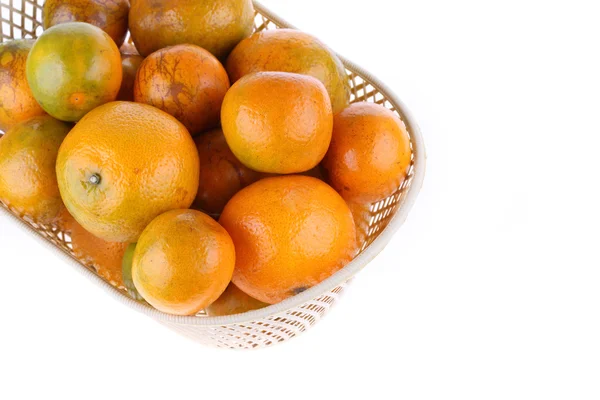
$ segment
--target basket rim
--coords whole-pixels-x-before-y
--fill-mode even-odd
[[[410,111],[391,89],[377,78],[353,62],[338,54],[346,68],[368,79],[370,83],[386,96],[401,116],[410,134],[413,147],[414,167],[412,182],[396,212],[378,236],[366,249],[343,268],[319,284],[295,296],[273,305],[264,308],[243,313],[224,316],[179,316],[165,313],[133,299],[104,280],[94,272],[84,266],[72,256],[49,241],[44,236],[0,205],[0,212],[13,218],[20,227],[33,233],[40,243],[44,244],[89,278],[118,301],[141,313],[161,322],[193,326],[216,327],[247,323],[275,316],[302,305],[327,293],[346,282],[359,272],[381,252],[390,241],[396,231],[402,226],[415,202],[424,181],[426,156],[424,143],[419,126]],[[253,0],[256,10],[273,22],[285,28],[296,28],[255,0]]]

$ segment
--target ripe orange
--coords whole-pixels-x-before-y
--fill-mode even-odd
[[[88,112],[98,106],[116,99],[122,80],[122,71],[120,53],[113,40],[102,30],[90,24],[79,22],[71,22],[54,26],[44,32],[33,45],[27,60],[27,79],[34,97],[45,111],[57,119],[74,122],[79,120]]]
[[[142,63],[137,74],[134,87],[135,102],[145,103],[156,107],[174,116],[185,125],[192,134],[196,134],[219,125],[220,119],[221,106],[226,93],[230,86],[228,77],[224,68],[216,58],[206,50],[194,45],[185,44],[166,48],[157,51],[146,58]]]
[[[70,22],[84,22],[89,23],[103,30],[113,39],[117,46],[121,46],[125,38],[128,28],[129,0],[46,0],[44,4],[43,13],[43,21],[44,29],[48,29],[53,26],[61,23]]]
[[[319,283],[340,269],[353,258],[356,251],[356,234],[351,212],[342,198],[330,187],[319,179],[303,176],[282,176],[263,179],[247,187],[234,196],[226,206],[219,221],[232,237],[236,250],[236,265],[232,282],[244,292],[261,301],[273,304],[299,293]]]
[[[141,55],[146,56],[162,48],[174,45],[187,43],[197,45],[207,50],[220,59],[226,57],[236,44],[253,32],[254,10],[251,0],[160,0],[134,0],[129,15],[129,27],[135,44]]]
[[[200,183],[194,206],[208,213],[219,214],[230,199],[241,189],[262,178],[264,174],[252,170],[246,167],[234,156],[225,140],[222,130],[217,129],[196,137],[195,142],[199,153],[201,166]]]
[[[146,301],[159,310],[178,315],[194,315],[216,300],[223,293],[230,281],[235,263],[235,249],[229,234],[215,221],[207,215],[195,210],[174,210],[163,214],[153,220],[140,237],[135,249],[132,270],[133,281],[138,291]]]
[[[0,44],[0,130],[5,131],[14,125],[36,116],[44,115],[45,113],[34,98],[26,78],[26,59],[35,40],[16,40],[5,42]]]
[[[322,83],[310,76],[280,72],[263,72],[245,76],[233,85],[224,100],[222,110],[222,126],[227,142],[235,156],[246,166],[256,171],[280,174],[300,173],[314,168],[322,159],[326,153],[331,140],[333,119],[329,97]]]
[[[112,102],[96,108],[82,119],[68,135],[60,149],[56,165],[59,188],[66,206],[75,219],[87,230],[98,237],[111,242],[135,242],[145,227],[157,216],[169,210],[189,207],[195,198],[199,180],[199,158],[194,142],[184,126],[171,116],[151,106],[126,102]]]
[[[206,311],[209,316],[224,316],[243,313],[265,307],[269,305],[249,296],[238,288],[231,282],[224,293],[214,302],[207,307]]]
[[[330,183],[345,199],[361,202],[374,202],[393,194],[405,178],[411,163],[410,139],[404,124],[393,112],[380,105],[362,102],[353,104],[335,116],[333,137],[330,148],[323,162]]]
[[[348,81],[344,66],[335,53],[318,39],[307,33],[291,29],[279,29],[275,30],[264,30],[253,35],[239,43],[230,55],[226,63],[226,68],[233,83],[248,74],[265,71],[277,71],[304,74],[315,77],[324,84],[331,98],[332,108],[334,113],[341,111],[348,105],[349,93]]]
[[[100,276],[113,285],[119,288],[124,288],[122,272],[122,260],[128,244],[123,243],[107,242],[93,235],[87,231],[75,221],[71,226],[71,241],[74,255],[87,265],[92,265]]]
[[[132,45],[123,45],[120,50],[122,63],[122,83],[116,100],[125,101],[134,101],[134,84],[137,72],[144,58],[140,56]]]
[[[0,199],[20,213],[28,216],[39,223],[52,224],[60,215],[63,205],[59,192],[55,170],[55,165],[60,146],[70,129],[70,125],[48,116],[39,116],[15,125],[0,138]]]

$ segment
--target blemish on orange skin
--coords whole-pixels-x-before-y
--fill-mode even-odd
[[[80,93],[73,93],[70,97],[70,103],[77,106],[83,105],[85,102],[85,95],[86,94],[78,92]]]

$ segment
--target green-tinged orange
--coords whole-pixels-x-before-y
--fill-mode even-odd
[[[101,29],[89,24],[80,22],[70,22],[54,26],[43,33],[33,46],[27,60],[27,79],[34,97],[45,111],[56,118],[65,121],[78,121],[91,110],[101,105],[116,99],[122,80],[122,70],[120,53],[113,40]]]
[[[231,283],[220,297],[214,302],[206,308],[206,311],[209,316],[224,316],[243,313],[263,308],[269,305],[267,304],[255,299],[243,292],[232,283]]]
[[[333,118],[329,97],[322,83],[312,76],[280,72],[262,72],[245,76],[233,85],[225,97],[221,113],[222,128],[228,144],[235,156],[247,167],[260,172],[280,174],[288,174],[305,172],[317,166],[326,153],[331,140]]]
[[[63,206],[59,191],[55,169],[55,165],[60,146],[72,127],[68,124],[57,120],[49,116],[39,116],[13,126],[0,139],[0,200],[20,213],[27,216],[40,223],[48,224],[54,223],[61,213]]]
[[[135,242],[146,226],[157,216],[169,210],[189,207],[195,198],[199,180],[199,159],[195,144],[185,127],[172,116],[148,105],[128,102],[112,102],[96,108],[82,119],[69,134],[60,149],[56,165],[59,189],[66,206],[75,219],[89,232],[109,242]]]
[[[227,74],[223,66],[211,53],[195,45],[185,44],[161,49],[148,56],[142,63],[137,74],[134,87],[134,97],[136,102],[148,104],[158,108],[176,117],[194,135],[218,126],[220,122],[221,106],[226,93],[230,86]]]
[[[26,78],[26,60],[31,48],[34,44],[34,40],[27,39],[8,41],[0,44],[0,130],[5,131],[14,125],[36,116],[44,115],[45,113],[33,96]]]
[[[323,164],[328,181],[345,199],[361,203],[375,202],[391,195],[398,189],[407,175],[411,162],[410,138],[405,126],[399,117],[391,111],[380,105],[372,103],[361,102],[353,104],[340,113],[335,115],[332,142]]]
[[[129,0],[45,0],[43,11],[43,21],[44,29],[48,29],[55,25],[68,22],[86,22],[98,27],[107,33],[113,40],[117,46],[121,46],[127,34],[128,26]]]
[[[195,44],[207,50],[220,59],[224,59],[237,44],[252,33],[254,18],[254,9],[251,0],[133,0],[129,17],[129,26],[133,40],[141,55],[146,56],[162,48],[179,44]]]
[[[236,265],[232,281],[239,288],[252,297],[266,303],[273,304],[300,293],[326,279],[350,261],[356,252],[356,233],[351,211],[337,192],[323,182],[315,178],[296,175],[262,179],[239,192],[229,201],[220,217],[219,221],[232,237],[236,251]]]
[[[235,264],[235,250],[231,238],[224,228],[206,214],[195,210],[174,210],[163,214],[153,220],[143,232],[136,246],[133,259],[132,276],[136,288],[143,298],[158,310],[177,315],[194,315],[218,299],[230,282]]]
[[[219,214],[230,199],[243,188],[260,179],[265,175],[245,167],[232,153],[220,128],[201,135],[194,139],[199,153],[201,165],[200,183],[194,206],[210,214]]]
[[[307,33],[290,29],[278,29],[276,30],[264,30],[253,35],[239,43],[229,56],[226,65],[232,83],[251,73],[266,71],[278,71],[305,74],[315,77],[324,84],[331,98],[333,113],[341,112],[348,104],[350,91],[344,66],[336,54],[317,38]]]
[[[143,301],[143,297],[139,293],[135,287],[132,276],[132,271],[134,252],[135,254],[136,243],[131,243],[126,249],[122,261],[121,265],[123,282],[128,293],[132,298],[139,301]]]

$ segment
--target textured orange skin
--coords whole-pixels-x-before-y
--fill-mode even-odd
[[[147,57],[140,67],[135,81],[134,90],[135,101],[154,106],[174,116],[187,127],[191,134],[196,134],[215,127],[219,125],[221,106],[226,93],[230,86],[227,74],[221,63],[209,52],[195,45],[184,44],[161,49]]]
[[[144,231],[137,244],[134,254],[132,272],[134,285],[144,299],[158,310],[177,315],[193,315],[214,302],[225,290],[231,279],[235,263],[235,249],[230,236],[218,223],[204,213],[193,210],[174,210],[158,216]]]
[[[232,237],[236,250],[236,266],[232,281],[236,286],[249,295],[265,303],[274,304],[314,286],[330,276],[350,261],[356,252],[356,234],[352,215],[343,199],[330,186],[315,178],[296,175],[263,179],[247,187],[234,196],[226,206],[219,221]]]
[[[329,182],[345,199],[361,202],[375,202],[393,194],[406,177],[411,161],[410,139],[404,124],[393,112],[378,104],[362,102],[353,104],[335,116],[333,137],[330,148],[323,162]]]
[[[39,116],[15,125],[0,138],[0,199],[21,213],[30,217],[36,221],[45,224],[51,224],[56,220],[63,208],[63,203],[60,196],[54,167],[60,146],[71,128],[69,124],[64,123],[49,116]]]
[[[217,129],[206,133],[196,138],[195,142],[198,149],[201,164],[200,183],[194,206],[208,213],[215,214],[221,213],[227,202],[238,192],[243,188],[260,179],[266,175],[255,171],[244,166],[231,152],[221,129]]]
[[[107,242],[95,236],[87,231],[79,224],[75,221],[70,225],[71,235],[71,239],[74,255],[88,265],[93,265],[99,275],[114,286],[120,288],[124,288],[122,273],[122,260],[128,245],[124,243]]]
[[[206,311],[209,316],[224,316],[243,313],[254,310],[260,309],[269,305],[249,296],[238,288],[232,283],[231,283],[220,297],[214,302],[206,308]]]
[[[121,85],[122,77],[121,57],[118,48],[110,37],[104,31],[90,24],[79,22],[72,22],[56,25],[45,31],[37,40],[30,51],[27,61],[27,79],[34,97],[46,112],[60,120],[74,122],[79,120],[88,112],[98,106],[115,100]]]
[[[0,44],[0,130],[5,131],[16,124],[36,116],[44,115],[45,113],[34,98],[26,78],[26,62],[29,52],[35,41],[26,39],[27,40],[16,40],[5,42]]]
[[[113,40],[117,46],[121,46],[125,39],[128,27],[129,0],[46,0],[43,9],[43,21],[44,29],[48,29],[55,25],[68,22],[84,22],[89,23],[105,31]]]
[[[151,106],[127,102],[112,102],[97,108],[84,117],[68,135],[60,149],[56,165],[59,188],[66,206],[75,219],[87,230],[98,237],[110,242],[135,242],[145,227],[157,216],[169,210],[190,207],[196,195],[199,177],[199,158],[194,142],[184,126],[171,116]],[[93,184],[89,179],[96,174],[100,179],[99,184]]]
[[[197,45],[207,50],[220,59],[224,59],[239,42],[250,35],[253,31],[254,11],[252,0],[133,0],[129,17],[129,26],[134,43],[141,55],[146,56],[164,47],[187,43]]]
[[[124,53],[121,49],[122,67],[123,75],[121,87],[116,100],[125,101],[134,101],[134,84],[137,72],[144,59],[142,56],[135,54],[130,54]]]
[[[344,66],[335,53],[324,44],[312,35],[300,31],[289,29],[280,29],[276,30],[265,30],[257,33],[239,43],[229,56],[225,66],[233,84],[243,76],[252,73],[266,71],[278,71],[305,74],[315,77],[324,84],[331,98],[333,112],[336,113],[344,109],[348,104],[350,92]]]
[[[221,119],[223,132],[232,151],[243,164],[254,170],[267,173],[288,174],[305,172],[317,166],[326,153],[331,140],[333,119],[329,97],[322,83],[310,76],[279,72],[263,72],[245,76],[233,85],[227,94],[223,103]]]

